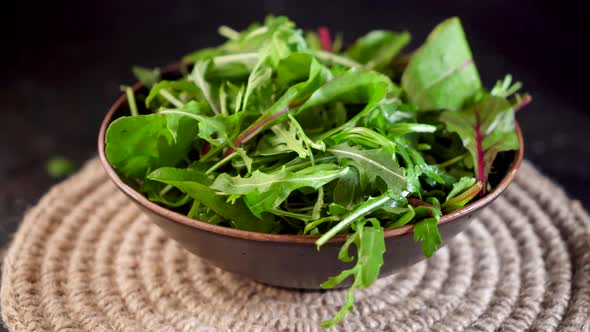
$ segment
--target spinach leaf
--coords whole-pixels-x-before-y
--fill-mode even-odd
[[[105,151],[110,164],[125,176],[131,178],[143,178],[152,170],[165,166],[176,166],[185,159],[193,141],[198,123],[191,119],[178,122],[176,132],[177,140],[168,128],[169,117],[162,114],[152,114],[128,117],[122,117],[112,122],[107,130],[105,142],[106,147]]]
[[[370,32],[356,41],[347,51],[347,56],[363,64],[368,68],[377,70],[381,70],[390,64],[392,60],[400,51],[404,47],[410,42],[410,34],[406,32],[398,33],[389,31],[377,30]]]
[[[473,99],[481,89],[481,82],[460,22],[458,18],[451,18],[436,26],[429,36],[426,42],[413,55],[402,77],[402,87],[406,93],[411,103],[415,104],[420,110],[430,110],[447,109],[456,110],[460,109]]]

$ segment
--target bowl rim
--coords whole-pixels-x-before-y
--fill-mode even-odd
[[[170,210],[150,201],[143,195],[125,183],[119,176],[106,157],[105,148],[106,131],[115,114],[127,100],[126,94],[122,93],[112,105],[101,123],[98,138],[98,150],[101,163],[109,177],[120,190],[143,208],[169,221],[177,223],[211,233],[228,237],[266,242],[307,244],[314,245],[319,236],[313,235],[303,235],[271,234],[248,231],[207,223]],[[448,223],[470,214],[482,208],[493,201],[502,194],[512,182],[522,162],[524,154],[524,143],[521,128],[515,119],[515,125],[520,147],[516,152],[509,170],[499,184],[489,193],[476,201],[448,214],[442,215],[438,223],[439,225]],[[385,238],[400,236],[410,233],[415,225],[406,225],[401,227],[386,229],[384,233]],[[170,73],[181,70],[183,63],[175,63],[162,68],[161,73]],[[340,234],[331,239],[326,243],[342,243],[347,239],[347,234]],[[145,85],[139,82],[132,86],[135,93]]]

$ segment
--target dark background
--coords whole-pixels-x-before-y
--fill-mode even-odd
[[[173,62],[192,50],[222,42],[216,31],[221,24],[241,29],[254,20],[261,20],[267,13],[286,14],[303,28],[312,29],[322,25],[343,33],[348,42],[371,29],[410,30],[413,35],[412,47],[421,42],[436,23],[450,16],[459,16],[462,20],[481,75],[488,87],[507,72],[513,74],[533,96],[533,103],[517,114],[525,135],[526,155],[546,174],[561,183],[570,194],[590,206],[590,196],[586,188],[590,185],[590,112],[587,107],[588,89],[588,53],[582,50],[589,39],[582,26],[588,21],[587,13],[573,1],[478,1],[466,0],[444,1],[297,1],[231,2],[218,0],[198,1],[124,1],[106,0],[64,3],[57,1],[20,1],[3,4],[1,23],[1,55],[3,59],[0,82],[0,248],[6,245],[25,211],[56,181],[48,176],[45,169],[46,161],[56,154],[73,160],[79,165],[96,154],[96,136],[101,119],[119,93],[119,85],[132,83],[131,65],[158,66]]]

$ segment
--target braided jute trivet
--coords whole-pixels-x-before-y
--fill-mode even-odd
[[[3,268],[1,296],[2,318],[10,331],[319,331],[318,321],[332,317],[344,300],[344,291],[298,291],[269,287],[214,267],[184,250],[149,221],[107,178],[98,161],[90,162],[77,174],[55,187],[27,214],[6,255]],[[429,259],[389,277],[378,280],[371,288],[356,292],[356,309],[335,330],[362,331],[590,331],[590,219],[579,203],[568,199],[561,189],[540,174],[525,161],[516,180],[502,197],[479,215],[470,228]]]

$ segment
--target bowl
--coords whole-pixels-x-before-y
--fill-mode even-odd
[[[129,114],[126,96],[122,94],[112,106],[103,120],[98,137],[98,149],[101,162],[108,175],[115,185],[146,213],[155,224],[187,250],[224,270],[236,273],[263,283],[275,286],[302,289],[319,289],[321,283],[345,269],[350,268],[353,263],[344,263],[337,259],[339,250],[347,235],[339,235],[333,238],[318,251],[315,245],[318,236],[265,234],[240,230],[196,220],[153,203],[125,182],[107,160],[105,153],[105,134],[110,123],[118,117]],[[513,180],[523,158],[523,140],[520,128],[516,123],[517,133],[521,148],[506,159],[505,165],[506,173],[498,175],[493,191],[460,209],[442,216],[438,225],[443,240],[445,244],[469,226],[473,218],[483,209],[500,196]],[[386,249],[380,277],[384,277],[425,259],[420,244],[413,240],[413,225],[407,225],[402,227],[384,230]],[[177,76],[181,65],[170,65],[161,71],[170,77]],[[145,88],[138,82],[133,88],[135,92]],[[348,286],[350,282],[339,285],[343,287]]]

